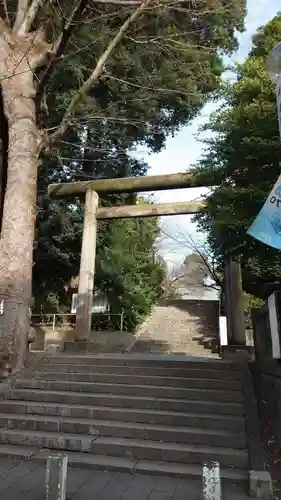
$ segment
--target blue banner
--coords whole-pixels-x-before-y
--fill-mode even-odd
[[[247,233],[258,240],[270,246],[281,250],[281,175],[280,175],[258,215],[250,227]]]

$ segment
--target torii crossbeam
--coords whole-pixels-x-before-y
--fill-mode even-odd
[[[91,330],[92,302],[94,282],[96,243],[97,219],[127,218],[134,217],[149,217],[165,215],[193,214],[201,211],[204,205],[202,202],[181,202],[154,204],[147,203],[104,208],[98,208],[99,193],[130,192],[143,192],[159,190],[199,187],[206,186],[193,175],[182,173],[167,175],[135,177],[108,179],[69,183],[53,184],[49,185],[48,192],[51,197],[59,197],[73,195],[85,195],[85,205],[83,233],[80,266],[78,295],[76,315],[75,340],[88,340]]]

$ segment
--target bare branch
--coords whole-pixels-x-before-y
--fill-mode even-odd
[[[152,2],[154,0],[144,0],[140,5],[123,24],[116,35],[109,44],[107,48],[100,57],[93,71],[90,76],[78,91],[74,95],[66,111],[61,123],[55,133],[54,133],[49,137],[50,143],[60,138],[67,130],[70,125],[71,118],[77,106],[80,102],[88,93],[94,85],[99,79],[104,69],[105,64],[123,37],[125,33],[130,26]]]
[[[212,262],[210,262],[207,256],[205,251],[200,249],[190,234],[188,236],[188,240],[187,238],[182,232],[181,235],[185,240],[191,249],[197,253],[200,257],[204,263],[209,272],[211,277],[214,281],[216,285],[217,286],[221,287],[221,281],[216,271],[215,263],[212,255]]]
[[[80,19],[81,15],[88,3],[88,0],[77,0],[73,7],[72,12],[68,20],[67,20],[59,37],[56,41],[53,48],[51,58],[44,72],[41,77],[38,85],[37,94],[37,99],[39,102],[43,94],[44,89],[51,74],[56,64],[58,63],[59,59],[63,53],[73,31],[75,27],[75,23]]]
[[[171,283],[175,283],[177,281],[183,278],[185,278],[185,274],[184,273],[177,276],[171,278]]]
[[[16,16],[13,28],[13,31],[18,31],[22,24],[24,20],[28,6],[28,0],[18,0]]]
[[[1,46],[12,46],[12,42],[13,43],[11,31],[3,19],[0,16],[0,28],[1,42]]]
[[[22,36],[28,33],[32,25],[33,21],[34,21],[39,10],[46,2],[46,0],[33,0],[20,25],[17,30],[18,35]],[[19,0],[19,2],[23,1],[25,0]]]
[[[8,11],[7,0],[3,0],[3,6],[5,15],[5,19],[8,27],[10,26],[9,13]]]

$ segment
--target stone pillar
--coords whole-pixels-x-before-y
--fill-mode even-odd
[[[229,345],[235,345],[246,346],[246,338],[244,320],[244,303],[242,283],[241,264],[238,260],[234,260],[230,255],[225,260],[224,276],[225,278],[225,303],[227,320],[228,340]]]
[[[82,244],[80,265],[79,282],[76,317],[75,340],[87,340],[89,337],[91,329],[92,305],[94,281],[96,246],[97,221],[96,217],[96,213],[98,206],[98,194],[94,191],[89,189],[86,193],[85,202],[84,220]]]
[[[67,468],[68,458],[66,455],[58,454],[49,456],[47,460],[46,476],[45,489],[45,500],[66,500],[67,473]]]
[[[202,473],[202,494],[203,500],[221,500],[222,498],[221,486],[220,471],[220,466],[218,462],[212,462],[210,463],[203,464]]]
[[[225,310],[227,322],[227,336],[228,344],[231,344],[232,336],[233,336],[232,327],[232,319],[231,298],[230,273],[229,258],[225,258],[224,267],[224,290]]]
[[[229,264],[231,293],[230,297],[232,308],[232,341],[236,344],[242,346],[246,346],[246,339],[244,317],[244,301],[242,284],[242,280],[241,265],[240,261],[230,259]]]

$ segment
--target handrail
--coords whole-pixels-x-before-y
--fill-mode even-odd
[[[38,314],[32,314],[31,313],[30,318],[32,324],[32,318],[35,317],[43,318],[44,317],[48,317],[50,318],[49,323],[52,323],[52,327],[53,331],[55,330],[56,322],[56,317],[69,316],[75,317],[77,313],[46,313],[42,314],[36,313]],[[106,312],[101,312],[93,313],[93,315],[108,316],[120,316],[120,332],[123,332],[124,324],[124,312],[118,313],[112,313],[110,311]]]

